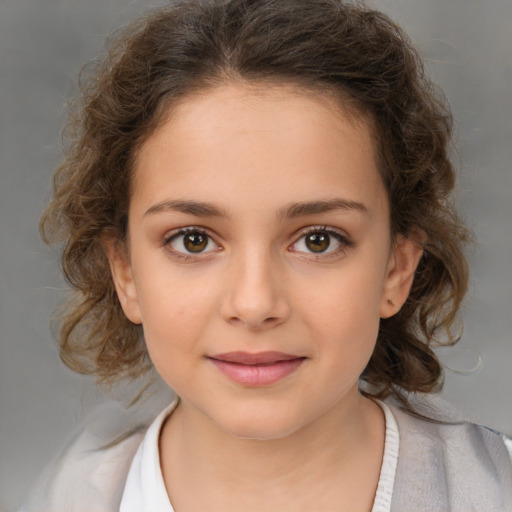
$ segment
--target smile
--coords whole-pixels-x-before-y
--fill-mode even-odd
[[[253,354],[245,352],[229,352],[231,353],[220,354],[208,357],[209,361],[226,376],[236,383],[248,386],[254,387],[270,385],[283,379],[297,370],[302,364],[306,358],[278,352],[264,352]]]

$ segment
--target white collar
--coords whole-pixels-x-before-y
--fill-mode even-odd
[[[147,431],[132,461],[126,482],[120,506],[120,512],[174,512],[165,487],[161,470],[159,452],[159,439],[161,429],[165,420],[172,412],[178,404],[177,398],[157,416]]]
[[[137,451],[130,467],[120,506],[120,512],[174,512],[173,508],[166,490],[161,470],[159,452],[159,442],[160,432],[165,420],[176,407],[179,400],[175,400],[158,415],[147,431]],[[397,464],[399,445],[399,435],[397,423],[390,408],[383,402],[377,401],[385,413],[386,428],[384,453],[378,485],[374,502],[371,512],[389,512],[390,508]]]

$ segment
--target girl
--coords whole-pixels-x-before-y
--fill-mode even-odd
[[[101,68],[86,86],[74,139],[54,181],[54,197],[40,223],[47,242],[64,241],[63,271],[77,293],[60,330],[61,357],[73,370],[96,375],[102,383],[137,377],[153,367],[179,398],[149,422],[132,422],[127,411],[101,411],[66,450],[33,494],[24,510],[89,511],[331,511],[512,510],[512,468],[504,436],[481,427],[441,415],[411,402],[413,394],[439,391],[443,373],[431,346],[456,341],[451,327],[467,287],[467,267],[462,250],[468,235],[450,205],[455,173],[447,154],[451,128],[448,108],[434,95],[417,55],[400,29],[381,13],[337,0],[188,0],[168,5],[130,27],[111,49]]]

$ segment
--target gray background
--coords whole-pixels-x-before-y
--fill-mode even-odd
[[[75,375],[61,364],[47,321],[63,295],[64,285],[57,270],[57,255],[38,241],[37,220],[49,196],[50,176],[60,158],[59,132],[65,115],[65,100],[74,94],[78,68],[100,52],[105,36],[144,9],[159,2],[147,0],[0,0],[0,324],[1,328],[0,361],[1,410],[0,423],[0,509],[12,509],[73,426],[91,406],[105,399],[94,387],[90,379]],[[512,2],[505,0],[376,0],[372,2],[404,26],[428,62],[431,74],[445,91],[455,113],[460,165],[464,173],[459,183],[460,204],[479,241],[471,256],[473,273],[470,292],[464,309],[465,333],[460,346],[441,355],[448,366],[444,395],[479,421],[512,434],[512,334],[512,202],[510,198],[512,187]],[[480,354],[482,358],[481,369],[467,376],[465,371],[475,366]]]

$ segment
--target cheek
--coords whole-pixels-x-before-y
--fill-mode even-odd
[[[215,298],[202,286],[195,285],[193,280],[176,274],[170,279],[161,274],[154,279],[147,275],[141,277],[144,284],[139,287],[139,294],[142,317],[142,323],[147,346],[151,358],[158,370],[172,363],[173,358],[182,354],[192,353],[200,348],[200,340],[204,338],[204,333],[208,328],[209,322],[215,309]]]
[[[348,290],[340,290],[331,294],[331,300],[323,303],[317,302],[316,307],[311,309],[308,316],[310,336],[314,341],[315,354],[322,370],[319,379],[319,386],[330,390],[328,396],[338,397],[340,390],[347,390],[356,384],[364,370],[374,350],[377,338],[380,319],[378,314],[374,311],[376,307],[369,308],[368,303],[376,299],[363,293],[348,293]]]
[[[304,289],[301,294],[303,302],[307,302],[317,310],[321,307],[331,316],[336,310],[338,314],[351,312],[351,316],[358,315],[359,320],[374,316],[378,318],[379,314],[379,306],[384,287],[384,264],[380,265],[374,261],[366,265],[364,261],[356,256],[351,262],[343,263],[329,272],[319,273],[304,283]]]
[[[330,300],[321,301],[316,299],[314,307],[309,306],[307,316],[311,328],[320,334],[319,339],[333,344],[333,350],[354,353],[363,350],[372,350],[377,337],[380,319],[378,312],[378,305],[376,297],[361,293],[347,293],[341,291],[330,294]]]
[[[301,297],[300,308],[310,331],[318,334],[318,341],[322,340],[331,345],[332,350],[341,351],[355,355],[359,352],[372,352],[377,337],[380,320],[379,311],[384,279],[383,265],[373,261],[373,265],[367,265],[362,257],[342,265],[333,271],[306,284],[297,295]],[[362,354],[363,359],[367,356]]]

